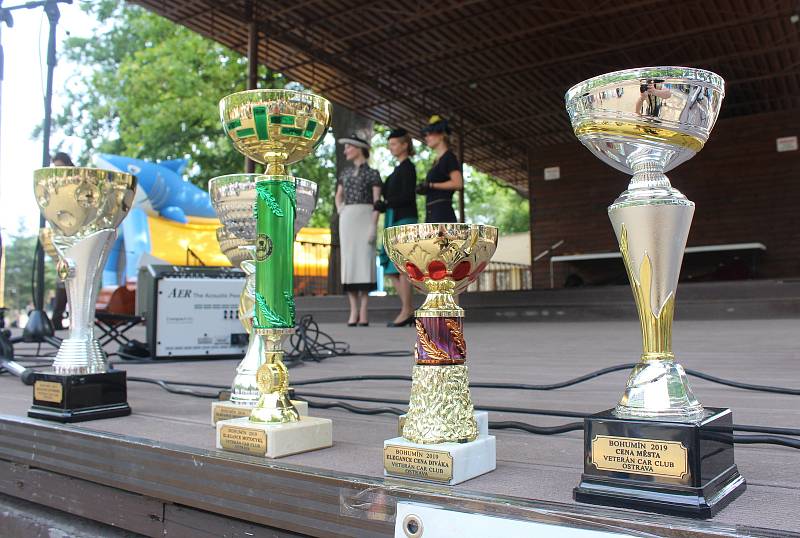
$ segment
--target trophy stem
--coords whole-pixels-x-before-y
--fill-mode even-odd
[[[671,184],[668,178],[664,173],[664,165],[659,162],[651,160],[641,160],[630,164],[634,173],[629,184],[628,189],[669,188]]]
[[[625,391],[614,413],[619,417],[695,419],[703,415],[703,408],[694,396],[683,368],[675,363],[672,348],[672,331],[675,296],[683,253],[695,205],[681,196],[663,196],[648,203],[616,203],[609,208],[609,214],[619,241],[620,248],[635,300],[641,326],[643,349],[641,361],[633,370],[628,380]]]
[[[294,329],[280,328],[274,329],[255,329],[262,342],[264,353],[264,363],[259,367],[257,375],[258,388],[261,394],[257,403],[250,416],[250,422],[269,423],[283,423],[296,422],[300,420],[300,414],[290,400],[288,391],[289,381],[288,370],[283,362],[284,351],[283,342],[287,336],[293,333]]]
[[[264,356],[262,339],[257,335],[253,333],[252,324],[254,314],[253,307],[255,303],[255,266],[253,260],[243,260],[240,265],[246,276],[245,285],[240,295],[239,318],[248,335],[248,344],[245,354],[236,369],[236,374],[231,386],[231,403],[251,407],[255,405],[260,396],[256,378],[257,372],[262,363]],[[255,250],[254,247],[248,247],[244,250]]]
[[[254,406],[261,396],[257,385],[257,373],[265,357],[263,341],[258,335],[249,334],[248,344],[245,355],[237,367],[235,376],[231,386],[231,393],[230,402],[239,405]]]
[[[415,356],[416,364],[413,368],[411,394],[408,413],[401,432],[404,438],[416,443],[433,444],[448,442],[468,442],[477,439],[478,431],[469,389],[468,369],[466,363],[466,345],[463,333],[463,309],[449,311],[435,310],[433,315],[421,308],[417,311]],[[451,294],[449,301],[455,303]]]
[[[62,342],[53,365],[54,373],[63,375],[95,373],[102,373],[107,370],[106,357],[94,335],[94,324],[96,301],[101,285],[101,272],[107,260],[110,248],[116,238],[116,230],[108,229],[95,232],[76,241],[67,237],[55,237],[53,242],[59,254],[58,273],[65,283],[70,311],[70,322],[69,337]]]

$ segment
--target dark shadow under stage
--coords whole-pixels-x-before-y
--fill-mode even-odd
[[[452,488],[382,478],[382,442],[396,435],[398,419],[391,415],[357,415],[338,409],[311,409],[312,414],[334,420],[334,447],[272,461],[214,450],[214,431],[210,423],[210,400],[167,393],[156,385],[128,382],[132,416],[66,426],[25,418],[33,390],[9,375],[1,375],[0,388],[0,493],[137,533],[152,536],[297,536],[392,536],[396,502],[415,501],[454,510],[641,536],[778,536],[800,531],[797,509],[800,499],[799,450],[772,445],[736,445],[736,461],[748,484],[747,491],[712,520],[703,521],[576,504],[571,493],[580,480],[583,453],[582,431],[546,436],[508,430],[492,430],[497,437],[497,470]],[[559,382],[601,368],[637,360],[641,342],[636,321],[533,323],[479,323],[466,318],[471,380],[539,384]],[[675,351],[682,365],[719,377],[756,384],[800,388],[800,348],[796,345],[799,319],[679,321],[675,324]],[[477,388],[471,392],[476,406],[498,406],[594,412],[614,406],[623,389],[628,372],[619,371],[564,389],[542,392]],[[796,428],[800,420],[799,396],[748,391],[690,378],[695,392],[705,406],[732,407],[736,424]],[[410,375],[412,357],[391,358],[367,355],[335,358],[291,368],[292,380],[365,374]],[[237,360],[121,365],[132,376],[217,384],[230,383]],[[313,394],[408,400],[410,383],[401,381],[351,381],[297,387],[297,393],[312,402],[331,402]],[[352,328],[326,322],[321,327],[359,352],[409,349],[413,339],[412,329]],[[563,424],[579,419],[537,415],[490,412],[490,420],[514,420],[544,426]],[[388,404],[346,400],[362,407],[380,407]]]

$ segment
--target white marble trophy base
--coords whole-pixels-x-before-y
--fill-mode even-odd
[[[253,406],[238,405],[228,400],[216,401],[212,402],[211,411],[211,423],[214,427],[218,421],[244,417],[249,417],[252,410]],[[308,416],[308,402],[296,400],[290,400],[296,408],[301,416]]]
[[[332,420],[324,418],[303,416],[296,422],[273,424],[252,422],[246,417],[219,421],[216,425],[216,448],[224,450],[270,458],[276,458],[332,446]]]
[[[488,434],[488,412],[478,411],[475,415],[478,427],[478,437],[473,441],[466,443],[451,443],[429,444],[415,443],[400,437],[384,441],[384,475],[428,482],[455,485],[496,469],[496,438]],[[404,417],[399,419],[401,425]]]

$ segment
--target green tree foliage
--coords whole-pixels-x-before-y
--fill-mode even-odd
[[[490,224],[498,227],[502,234],[508,234],[528,231],[530,226],[529,202],[510,187],[501,183],[493,177],[466,165],[465,170],[465,194],[466,220],[473,223]]]
[[[247,88],[247,61],[245,57],[170,21],[136,6],[114,0],[101,1],[82,4],[100,23],[95,34],[89,38],[70,37],[63,43],[66,59],[82,67],[64,89],[67,105],[55,121],[65,134],[82,138],[87,148],[77,161],[86,164],[94,152],[107,152],[150,160],[190,158],[189,180],[204,188],[211,177],[242,171],[244,160],[227,139],[219,120],[218,102],[222,96]],[[331,147],[322,147],[318,157],[311,157],[293,168],[294,174],[319,182],[322,204],[319,213],[330,213]],[[287,82],[282,76],[261,66],[259,73],[259,88],[281,88]],[[328,225],[324,216],[316,213],[312,225]]]
[[[81,138],[87,147],[77,161],[85,165],[95,152],[105,152],[152,160],[190,158],[189,180],[203,188],[213,176],[243,171],[243,158],[226,139],[220,124],[217,104],[222,96],[246,88],[247,61],[242,55],[140,7],[115,0],[99,0],[82,4],[100,23],[95,34],[89,38],[69,37],[64,44],[65,58],[81,67],[63,90],[67,105],[56,118],[56,125],[66,134]],[[495,224],[508,233],[528,230],[528,205],[526,200],[486,175],[465,167],[466,184],[465,191],[467,221]],[[318,182],[319,201],[310,226],[328,227],[332,210],[335,181],[334,140],[329,135],[315,154],[291,167],[292,174]],[[376,125],[371,165],[379,169],[385,179],[394,165],[386,147],[387,127]],[[420,182],[432,164],[434,155],[423,144],[417,144],[418,153],[414,159]],[[281,88],[288,82],[283,76],[261,66],[259,72],[259,86],[263,88]],[[420,218],[424,221],[424,201],[419,198]]]
[[[18,234],[4,237],[6,242],[4,255],[5,259],[5,291],[4,304],[6,308],[11,309],[27,310],[27,306],[32,303],[32,281],[34,252],[38,237],[24,235],[24,229],[21,224]],[[45,306],[54,293],[56,280],[55,263],[47,256],[45,262]]]

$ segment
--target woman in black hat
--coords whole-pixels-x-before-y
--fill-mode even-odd
[[[350,311],[348,326],[368,326],[367,307],[368,293],[377,288],[376,280],[375,247],[377,231],[378,212],[375,208],[375,204],[380,198],[382,183],[378,172],[367,165],[370,147],[367,141],[355,135],[339,139],[337,143],[344,144],[344,157],[354,165],[347,168],[338,179],[335,197],[336,208],[339,214],[339,230],[341,249],[341,271],[343,287],[349,299]]]
[[[452,206],[452,200],[453,192],[463,189],[462,166],[453,151],[449,149],[449,136],[451,132],[447,120],[435,115],[430,118],[428,125],[421,130],[425,138],[425,143],[436,153],[436,159],[433,166],[429,171],[424,182],[417,186],[416,193],[426,195],[426,223],[445,223],[458,222]]]
[[[375,206],[378,211],[385,212],[384,223],[385,228],[417,223],[417,212],[415,191],[416,183],[416,169],[410,158],[415,152],[411,138],[405,129],[395,129],[388,135],[388,150],[399,163],[387,178],[382,191],[383,199],[376,202]],[[384,247],[380,253],[380,260],[384,270],[384,275],[394,280],[394,286],[401,301],[401,311],[392,322],[387,323],[388,327],[399,327],[414,324],[414,312],[412,303],[411,284],[405,276],[401,275],[389,258]]]

